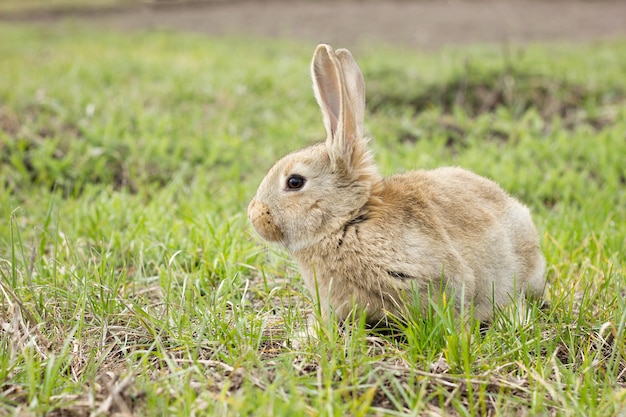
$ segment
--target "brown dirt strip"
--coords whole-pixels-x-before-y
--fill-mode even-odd
[[[622,38],[626,37],[626,0],[564,0],[542,1],[538,0],[412,1],[294,1],[274,0],[252,1],[216,1],[185,3],[161,0],[144,6],[96,11],[92,10],[55,10],[1,17],[0,21],[26,21],[38,24],[54,24],[68,19],[85,21],[103,28],[118,30],[142,30],[151,29],[206,33],[212,35],[230,35],[272,38],[296,39],[316,43],[323,42],[350,47],[365,43],[387,43],[423,48],[434,48],[448,45],[478,43],[580,42]]]

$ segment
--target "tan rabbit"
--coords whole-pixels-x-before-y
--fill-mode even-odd
[[[335,51],[328,45],[318,45],[312,60],[312,76],[315,95],[322,111],[327,137],[325,141],[291,153],[276,162],[263,180],[248,209],[248,215],[254,228],[266,241],[282,243],[297,261],[306,285],[313,295],[319,294],[323,315],[333,308],[339,319],[345,319],[352,310],[366,314],[369,322],[377,322],[390,313],[401,315],[416,289],[425,302],[429,288],[445,288],[454,293],[456,308],[473,303],[475,318],[486,321],[492,317],[495,305],[506,305],[520,294],[540,296],[545,286],[545,262],[539,247],[539,239],[528,209],[501,189],[496,183],[461,168],[441,168],[429,171],[419,170],[383,178],[374,163],[363,133],[365,102],[364,80],[361,71],[348,50],[342,49]]]

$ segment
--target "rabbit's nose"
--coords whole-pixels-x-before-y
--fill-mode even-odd
[[[248,216],[253,226],[260,236],[266,240],[272,242],[281,241],[283,236],[281,229],[276,224],[269,207],[265,203],[261,202],[254,198],[250,203],[248,209]]]

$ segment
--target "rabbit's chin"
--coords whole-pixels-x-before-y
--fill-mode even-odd
[[[259,201],[255,198],[251,202],[248,208],[248,216],[254,228],[261,237],[267,241],[272,242],[283,242],[283,234],[279,227],[275,223],[268,206],[264,203]]]

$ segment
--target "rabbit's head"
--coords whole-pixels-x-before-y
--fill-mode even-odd
[[[299,150],[287,155],[275,163],[261,183],[256,195],[249,205],[248,215],[255,229],[265,240],[283,243],[291,252],[296,252],[317,242],[330,230],[336,229],[357,215],[369,200],[371,192],[381,180],[363,134],[365,95],[363,76],[349,51],[342,49],[335,51],[328,45],[319,45],[314,53],[311,70],[315,95],[321,109],[327,136],[325,141]]]

